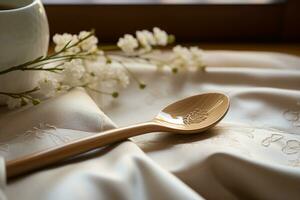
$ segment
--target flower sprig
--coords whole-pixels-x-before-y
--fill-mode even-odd
[[[4,70],[0,71],[0,75],[2,74],[6,74],[6,73],[19,70],[24,71],[32,71],[36,70],[54,72],[62,71],[64,69],[61,67],[64,63],[59,63],[59,64],[48,68],[44,67],[46,65],[54,62],[63,61],[69,61],[75,59],[84,59],[88,57],[96,54],[96,50],[95,52],[88,52],[81,50],[78,51],[70,54],[66,54],[69,50],[79,45],[89,38],[93,36],[94,36],[94,31],[92,31],[84,37],[80,38],[76,43],[71,44],[72,40],[68,41],[60,50],[52,54],[45,56],[41,56],[31,61],[26,62],[22,64],[14,66]]]
[[[155,49],[161,46],[165,46],[169,44],[171,44],[175,42],[175,36],[173,35],[169,35],[164,31],[156,27],[154,29],[153,27],[153,32],[147,31],[149,30],[136,31],[136,35],[134,38],[134,36],[130,34],[126,34],[121,38],[119,40],[117,44],[117,45],[126,55],[130,57],[134,56],[137,57],[144,54],[151,52],[152,49]]]
[[[202,57],[202,50],[197,47],[189,47],[175,46],[172,50],[171,56],[166,58],[160,57],[156,57],[152,55],[155,51],[159,51],[161,48],[174,43],[175,37],[156,27],[154,27],[152,32],[147,30],[137,31],[135,35],[126,34],[118,40],[116,46],[104,47],[98,47],[98,39],[95,35],[95,31],[83,31],[76,35],[66,33],[54,35],[53,40],[55,46],[54,53],[44,56],[39,57],[35,59],[16,66],[9,67],[4,70],[0,71],[0,75],[16,71],[40,71],[40,80],[37,81],[38,85],[34,88],[30,90],[13,93],[5,92],[0,92],[0,95],[7,96],[7,104],[9,108],[18,107],[29,104],[37,105],[41,100],[52,97],[60,93],[66,92],[75,87],[84,87],[92,96],[96,94],[109,95],[115,98],[119,97],[119,90],[128,86],[131,77],[137,83],[140,89],[145,89],[146,85],[139,77],[132,72],[129,65],[128,60],[133,61],[139,60],[145,63],[153,64],[160,68],[170,68],[174,74],[183,69],[206,69]],[[121,50],[122,53],[114,51],[116,49]]]
[[[117,44],[119,48],[123,51],[123,55],[118,54],[116,55],[131,58],[136,58],[144,60],[145,62],[152,63],[161,68],[164,67],[171,68],[173,73],[177,73],[181,69],[197,69],[204,70],[206,66],[203,62],[203,58],[202,57],[203,51],[197,47],[191,47],[189,48],[178,45],[172,49],[172,56],[166,59],[158,58],[153,56],[149,57],[154,50],[159,49],[160,46],[164,46],[175,43],[175,35],[169,35],[164,31],[156,27],[155,27],[152,32],[145,30],[141,31],[137,31],[135,37],[129,34],[125,34],[122,38],[120,38]]]
[[[27,91],[15,93],[5,92],[0,92],[0,95],[4,95],[8,96],[7,104],[8,108],[13,109],[11,108],[19,107],[25,105],[27,105],[29,101],[30,102],[34,105],[36,105],[40,103],[40,101],[39,100],[32,97],[31,94],[39,90],[39,89],[40,88],[36,87],[32,89]]]

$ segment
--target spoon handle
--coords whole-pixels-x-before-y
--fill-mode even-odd
[[[96,134],[91,136],[74,141],[67,144],[39,152],[35,153],[16,159],[6,162],[6,166],[7,176],[8,179],[13,177],[27,173],[32,171],[55,163],[62,160],[106,145],[126,139],[134,136],[159,130],[159,126],[154,122],[147,122],[139,124],[121,128],[114,129]]]

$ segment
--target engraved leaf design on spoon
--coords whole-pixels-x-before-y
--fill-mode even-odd
[[[201,110],[203,109],[196,108],[196,109],[184,116],[183,119],[184,124],[188,125],[191,124],[195,123],[199,123],[207,119],[208,115],[208,112],[205,110]]]

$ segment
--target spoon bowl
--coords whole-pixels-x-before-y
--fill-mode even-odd
[[[55,163],[76,155],[113,143],[135,136],[151,132],[169,132],[187,134],[194,133],[198,133],[208,129],[214,126],[224,117],[228,110],[229,106],[229,98],[223,94],[217,93],[207,93],[190,97],[176,102],[168,106],[158,113],[158,115],[151,121],[126,127],[105,131],[94,135],[70,142],[70,143],[55,147],[54,148],[31,154],[17,159],[8,161],[6,164],[7,177],[10,178],[30,172]]]
[[[204,93],[206,94],[195,95],[176,102],[166,107],[161,111],[158,114],[153,120],[154,122],[159,124],[166,128],[168,132],[174,132],[186,134],[201,132],[208,129],[216,124],[224,117],[227,112],[229,108],[229,99],[226,95],[219,93]]]

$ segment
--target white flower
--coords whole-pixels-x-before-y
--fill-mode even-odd
[[[98,38],[93,35],[86,39],[82,42],[79,45],[83,51],[90,52],[95,52],[97,50]],[[90,36],[91,32],[83,31],[82,30],[79,34],[78,38],[81,39],[86,38],[89,34]]]
[[[173,52],[175,56],[175,62],[178,68],[179,67],[183,67],[185,65],[191,65],[192,63],[192,56],[188,48],[180,46],[181,45],[178,45],[173,48]]]
[[[65,92],[71,89],[71,87],[67,85],[60,85],[57,87],[56,94],[60,94]]]
[[[118,82],[122,87],[126,87],[129,83],[129,78],[124,68],[120,63],[116,62],[112,62],[104,67],[102,67],[102,72],[103,76],[101,77],[103,81],[104,80],[114,80]]]
[[[90,61],[86,61],[85,64],[86,72],[84,78],[86,83],[89,83],[89,85],[93,84],[97,85],[105,74],[104,69],[108,68],[107,67],[107,61],[105,57],[103,56],[101,56],[96,59],[98,60]]]
[[[12,109],[20,107],[22,104],[22,100],[19,98],[8,97],[7,101],[6,103],[9,109]]]
[[[133,36],[129,34],[125,34],[123,38],[120,38],[117,44],[118,47],[122,49],[122,51],[126,52],[127,53],[133,53],[136,47],[137,49],[138,45],[138,42]]]
[[[191,54],[192,54],[195,67],[202,68],[206,67],[205,66],[203,60],[203,50],[197,47],[191,47],[190,50]]]
[[[85,67],[87,72],[95,76],[101,76],[102,70],[101,71],[102,67],[104,67],[107,63],[107,61],[105,57],[103,56],[98,56],[96,60],[90,61],[85,61]]]
[[[63,65],[64,69],[62,73],[63,75],[63,83],[71,86],[71,87],[75,86],[74,87],[81,83],[82,80],[81,79],[83,76],[85,72],[85,69],[83,65],[82,66],[82,61],[78,59],[74,59],[73,61],[67,62]]]
[[[118,87],[119,86],[126,87],[129,83],[129,77],[126,71],[122,65],[120,63],[116,62],[111,62],[113,63],[103,65],[99,65],[99,66],[96,72],[96,77],[98,78],[98,82],[94,82],[94,87],[97,88],[101,85],[102,90],[106,85],[107,87],[103,89],[107,91],[108,91]]]
[[[53,42],[56,44],[55,48],[55,52],[59,52],[61,50],[68,44],[68,46],[75,44],[77,41],[78,43],[78,39],[77,35],[73,35],[66,33],[62,34],[55,34],[53,37]],[[76,53],[80,51],[79,47],[75,46],[69,49],[68,48],[68,52]]]
[[[201,68],[201,69],[205,67],[203,63],[203,61],[202,57],[203,51],[197,47],[193,47],[189,48],[180,46],[179,45],[175,47],[174,46],[173,51],[174,55],[171,64],[171,66],[177,68],[189,68],[193,69],[197,68],[197,69]]]
[[[157,45],[159,45],[163,46],[167,45],[168,41],[168,34],[164,31],[157,27],[154,27],[153,30],[154,35]]]
[[[138,40],[141,45],[142,46],[147,49],[151,49],[152,44],[153,45],[156,45],[156,41],[154,37],[153,33],[151,33],[151,32],[147,30],[142,30],[144,31],[138,31],[136,32],[136,36]]]
[[[50,79],[48,76],[48,78],[42,79],[39,81],[38,80],[39,89],[40,87],[40,92],[46,97],[50,97],[54,96],[59,85],[57,81],[58,80],[52,79],[54,78]]]
[[[147,30],[136,31],[136,38],[133,36],[129,34],[124,35],[124,37],[119,39],[118,44],[117,42],[118,47],[122,49],[122,51],[123,51],[129,54],[135,52],[139,54],[143,54],[148,52],[151,51],[153,45],[154,46],[159,45],[164,46],[168,44],[168,34],[164,31],[156,27],[154,29],[153,27],[153,32],[151,32]]]
[[[116,67],[115,68],[115,74],[117,78],[119,81],[119,82],[123,88],[126,88],[129,84],[129,78],[126,72],[122,67],[118,66]]]

